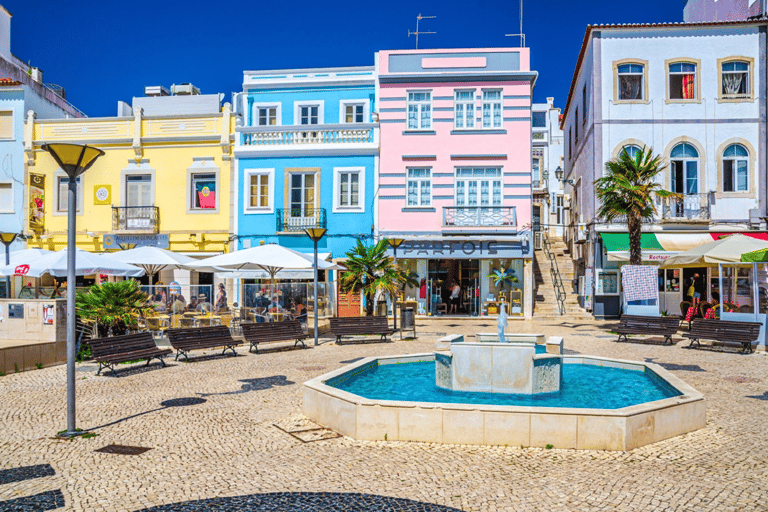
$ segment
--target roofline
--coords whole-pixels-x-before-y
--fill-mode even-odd
[[[248,70],[244,71],[244,75],[262,75],[285,74],[306,73],[331,72],[366,71],[375,71],[375,66],[357,66],[355,67],[340,67],[318,68],[302,68],[288,69],[266,70]]]
[[[571,102],[578,77],[578,73],[581,68],[588,44],[593,30],[651,29],[680,28],[718,27],[727,26],[750,25],[763,25],[768,24],[768,18],[758,18],[760,19],[721,21],[695,22],[688,23],[682,22],[622,24],[610,24],[588,25],[586,29],[581,48],[574,71],[566,103],[563,109],[563,121],[560,126],[561,130],[564,130],[564,125],[569,113]]]

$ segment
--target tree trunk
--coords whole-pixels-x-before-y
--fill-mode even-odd
[[[642,220],[636,212],[630,212],[627,216],[627,221],[629,240],[629,247],[630,259],[629,263],[632,265],[641,265],[642,261],[641,242],[642,224]]]
[[[374,312],[374,295],[376,294],[369,294],[371,295],[366,295],[366,316],[373,316]]]

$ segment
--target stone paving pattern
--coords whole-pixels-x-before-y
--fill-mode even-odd
[[[707,396],[708,425],[702,430],[627,452],[609,452],[509,447],[468,446],[397,442],[361,442],[342,437],[304,443],[273,425],[301,421],[302,382],[365,356],[433,352],[435,339],[449,333],[470,334],[495,331],[495,324],[479,319],[461,321],[419,320],[419,340],[337,345],[326,339],[318,348],[282,350],[267,345],[259,356],[240,351],[239,357],[203,356],[189,363],[169,361],[169,367],[137,365],[119,377],[95,376],[96,364],[80,363],[77,375],[78,426],[98,436],[67,441],[53,437],[65,426],[65,366],[0,376],[0,470],[50,464],[55,474],[0,484],[0,510],[33,510],[14,506],[34,495],[63,496],[64,506],[56,510],[98,511],[193,510],[197,500],[230,498],[231,510],[248,510],[251,502],[263,504],[253,510],[289,510],[304,497],[349,493],[376,498],[382,507],[369,510],[439,510],[445,507],[470,511],[533,510],[653,510],[734,511],[768,510],[768,442],[765,437],[768,406],[768,355],[740,355],[731,350],[684,350],[684,340],[671,347],[653,343],[615,343],[605,324],[590,321],[559,324],[553,321],[510,322],[509,331],[564,335],[567,352],[655,362],[665,367]],[[152,449],[140,455],[116,455],[94,451],[111,443]],[[351,510],[341,498],[334,507],[328,502],[304,510]],[[408,508],[382,496],[422,503],[424,508]],[[187,508],[160,507],[189,501]],[[283,496],[283,503],[269,501],[270,496]]]

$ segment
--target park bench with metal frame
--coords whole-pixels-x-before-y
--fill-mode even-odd
[[[146,331],[137,333],[103,338],[98,338],[86,340],[91,349],[92,357],[99,363],[98,376],[104,368],[109,368],[116,377],[117,375],[114,366],[116,364],[146,359],[148,365],[152,359],[159,359],[163,367],[167,366],[163,357],[172,353],[170,349],[161,349],[157,347],[154,338],[150,332]]]
[[[342,337],[369,335],[381,335],[381,341],[387,341],[387,336],[395,332],[395,329],[390,328],[388,324],[388,320],[386,316],[367,316],[363,317],[346,317],[330,318],[330,333],[337,338],[337,344],[341,344]]]
[[[692,341],[686,348],[695,348],[694,343],[699,348],[701,339],[716,341],[718,344],[728,346],[741,347],[741,353],[744,354],[753,352],[752,343],[759,339],[762,324],[755,322],[745,322],[710,319],[696,319],[692,324],[690,331],[682,335],[688,338]]]
[[[664,336],[663,345],[672,344],[672,336],[678,332],[679,326],[679,318],[674,316],[662,316],[660,317],[650,316],[628,315],[624,314],[620,320],[620,325],[612,330],[618,334],[617,342],[621,342],[623,337],[625,342],[628,341],[627,334],[650,335],[660,335]]]
[[[300,342],[303,348],[307,348],[304,342],[308,335],[303,329],[299,320],[288,320],[281,322],[262,322],[258,323],[246,322],[240,324],[244,340],[250,343],[249,352],[254,351],[258,354],[258,344],[274,342],[295,340],[294,347]]]
[[[191,350],[208,349],[218,347],[225,347],[222,353],[223,356],[230,349],[233,356],[237,355],[235,349],[236,346],[242,345],[242,341],[233,339],[229,327],[222,325],[206,327],[169,329],[166,331],[170,344],[176,352],[175,361],[183,355],[188,362],[188,354]]]

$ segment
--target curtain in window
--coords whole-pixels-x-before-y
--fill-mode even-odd
[[[695,99],[695,85],[694,87],[695,79],[695,74],[686,74],[682,76],[682,95],[683,99]]]
[[[741,92],[744,75],[740,74],[728,73],[730,74],[723,74],[722,78],[723,86],[723,90],[725,94],[730,95],[738,94]]]
[[[196,191],[198,195],[199,207],[211,209],[215,208],[216,200],[215,179],[210,180],[200,180],[196,181]]]
[[[620,84],[620,88],[621,92],[620,99],[625,99],[630,100],[641,99],[641,76],[619,76]]]

